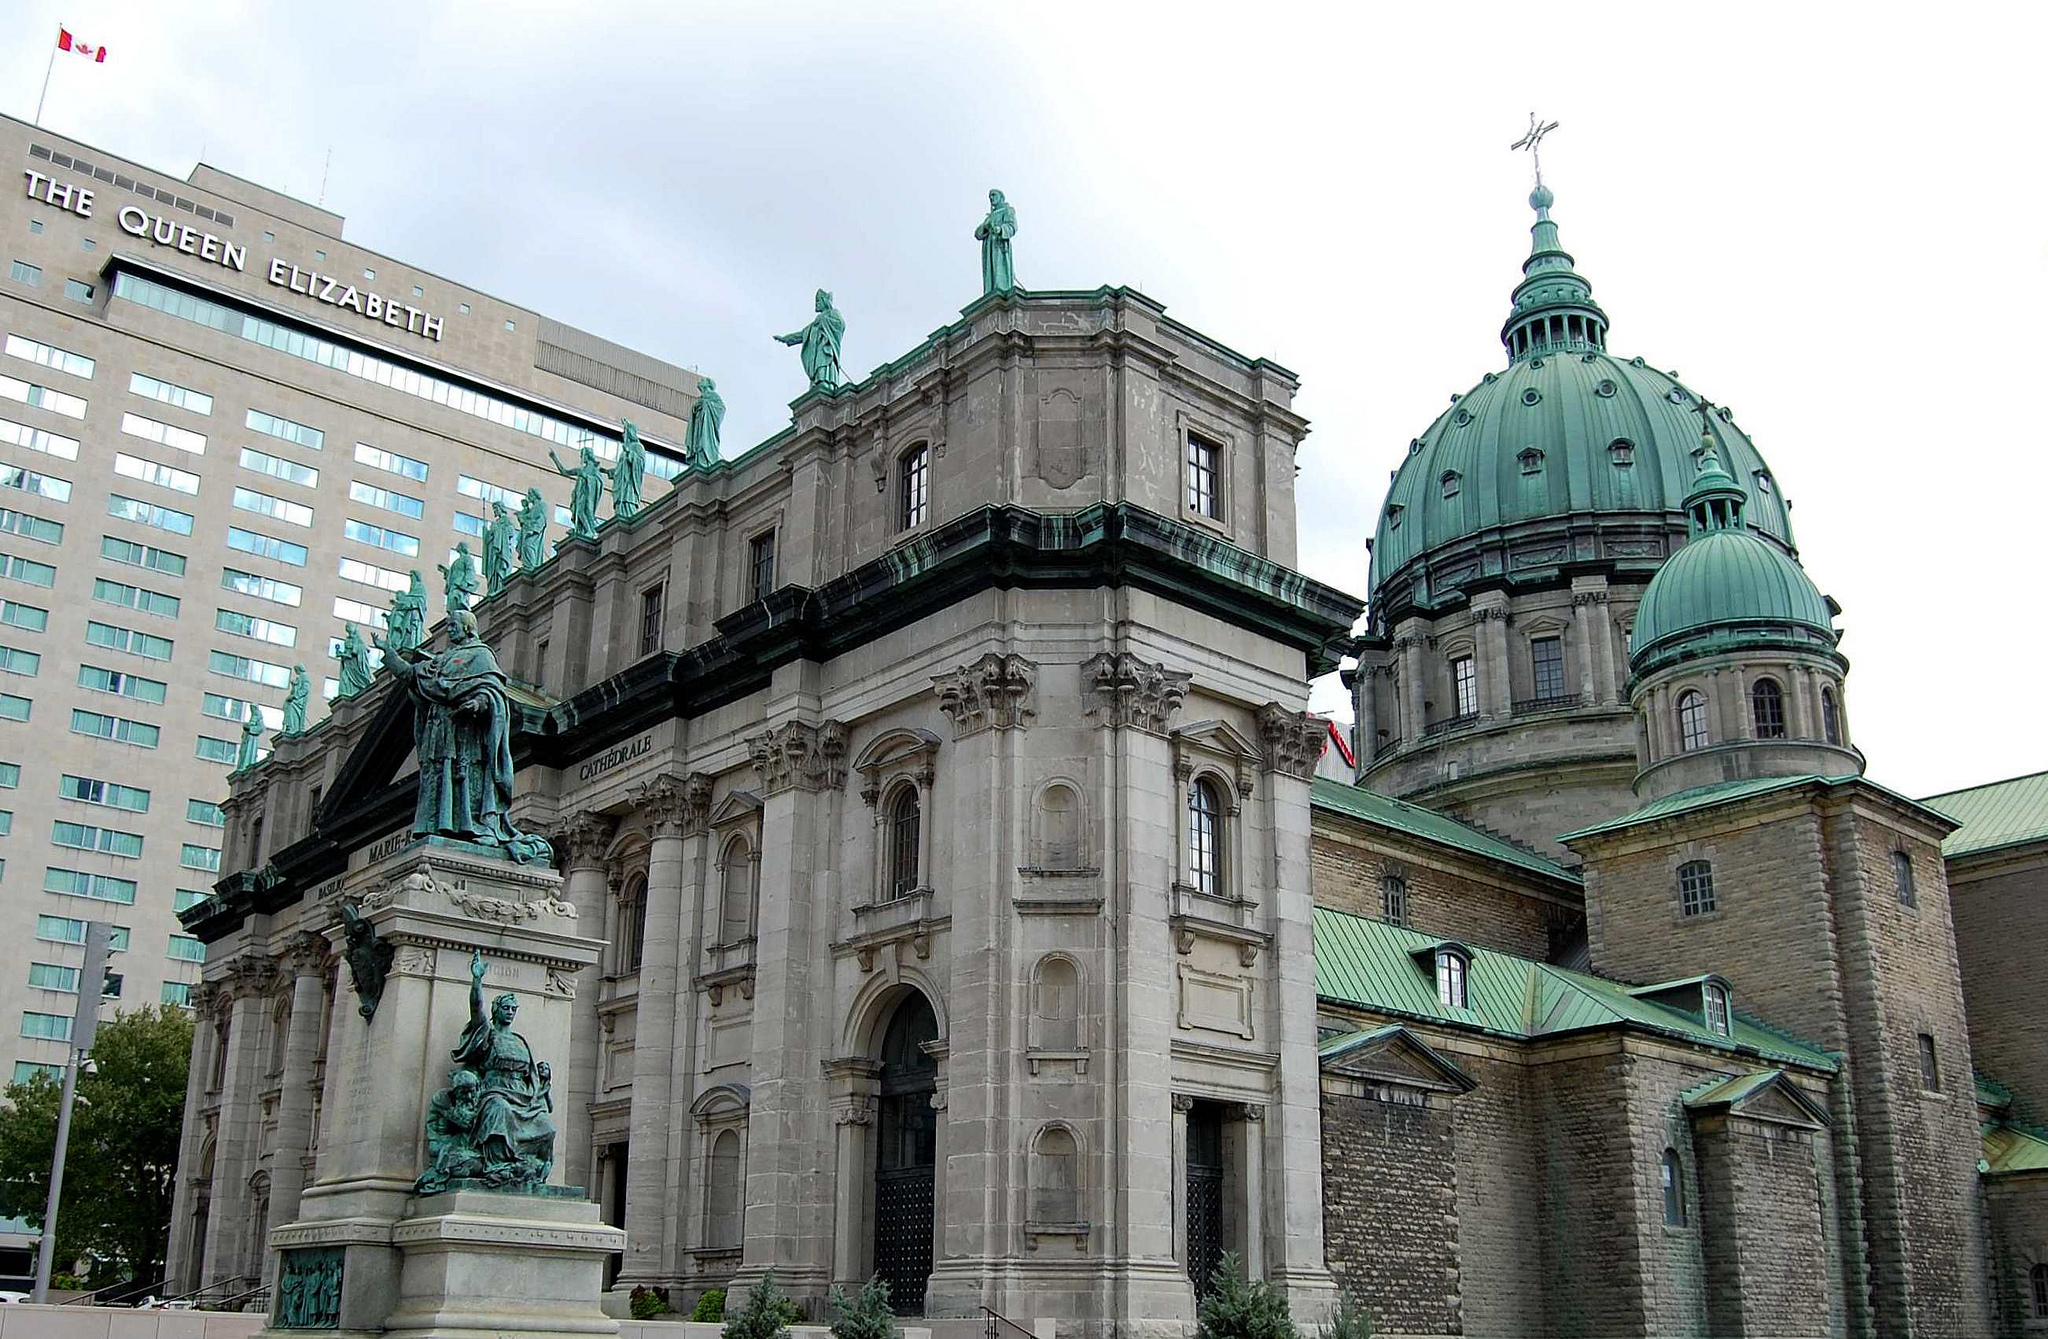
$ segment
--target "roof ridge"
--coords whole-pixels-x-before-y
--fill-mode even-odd
[[[1930,804],[1937,800],[1976,791],[1980,791],[2024,781],[2048,777],[2048,767],[2037,771],[1940,792],[1922,797],[1920,802]]]

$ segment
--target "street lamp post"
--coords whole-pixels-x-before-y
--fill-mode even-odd
[[[88,923],[85,960],[79,979],[79,998],[69,1041],[69,1057],[63,1081],[49,1188],[42,1224],[32,1302],[47,1303],[66,1155],[79,1070],[96,1037],[99,1006],[103,994],[111,935],[111,925],[97,921]]]

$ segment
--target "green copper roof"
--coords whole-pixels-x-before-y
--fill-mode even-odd
[[[2006,1175],[2015,1173],[2048,1171],[2048,1137],[2033,1129],[2010,1125],[1994,1125],[1982,1132],[1983,1158],[1980,1173],[1988,1175]]]
[[[1591,285],[1574,270],[1574,258],[1562,248],[1558,227],[1548,214],[1555,195],[1539,182],[1528,199],[1537,216],[1531,227],[1531,251],[1523,266],[1523,278],[1512,294],[1510,315],[1502,330],[1502,340],[1512,358],[1533,349],[1540,351],[1550,342],[1551,317],[1581,316],[1579,347],[1598,347],[1607,325],[1607,316],[1591,297]],[[1530,338],[1518,341],[1517,334],[1529,330]]]
[[[1930,804],[1910,798],[1861,776],[1847,775],[1831,777],[1809,774],[1795,776],[1749,778],[1693,788],[1665,796],[1626,814],[1561,835],[1557,840],[1567,844],[1582,838],[1615,832],[1626,828],[1733,801],[1814,784],[1830,788],[1853,784],[1887,797],[1940,825],[1947,816]]]
[[[1318,778],[1312,783],[1311,805],[1471,855],[1509,865],[1578,887],[1583,885],[1579,875],[1536,854],[1439,813],[1356,786],[1325,778]]]
[[[1828,1054],[1737,1015],[1730,1038],[1708,1031],[1701,1016],[1633,996],[1628,985],[1483,948],[1472,948],[1468,978],[1468,1009],[1452,1009],[1439,1002],[1433,978],[1412,955],[1442,942],[1435,936],[1321,906],[1313,910],[1317,996],[1334,1003],[1527,1041],[1617,1026],[1685,1040],[1726,1052],[1826,1071],[1836,1067]]]
[[[1745,529],[1720,529],[1697,536],[1666,561],[1646,588],[1636,613],[1630,645],[1631,670],[1640,675],[1674,659],[1749,646],[1798,646],[1817,652],[1832,652],[1837,640],[1830,606],[1801,567],[1783,551]]]
[[[2048,772],[2043,772],[1928,797],[1924,803],[1963,825],[1943,842],[1944,857],[1953,857],[2048,839]]]

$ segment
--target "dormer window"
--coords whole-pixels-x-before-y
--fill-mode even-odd
[[[1544,453],[1539,449],[1531,447],[1525,449],[1517,456],[1523,475],[1531,475],[1539,473],[1543,467]]]
[[[1443,472],[1440,478],[1442,496],[1447,499],[1457,496],[1460,491],[1461,483],[1461,475],[1455,470]]]
[[[1612,465],[1618,468],[1628,468],[1634,464],[1635,445],[1626,439],[1617,439],[1609,446],[1609,454]]]
[[[1754,477],[1755,487],[1759,495],[1768,495],[1773,491],[1770,476],[1763,472],[1757,472]]]
[[[1387,525],[1390,530],[1396,529],[1400,527],[1404,510],[1403,506],[1399,504],[1392,504],[1387,507],[1386,512]]]
[[[1731,1036],[1732,1025],[1729,993],[1725,987],[1709,981],[1702,988],[1705,1025],[1710,1032],[1724,1037]]]
[[[1441,1004],[1446,1008],[1468,1009],[1468,991],[1467,986],[1469,959],[1461,950],[1453,947],[1440,947],[1435,952],[1435,966],[1437,993]]]

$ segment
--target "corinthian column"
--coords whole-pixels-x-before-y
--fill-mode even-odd
[[[570,1025],[570,1043],[563,1109],[557,1115],[561,1137],[559,1145],[566,1184],[592,1189],[590,1106],[595,1097],[600,1031],[597,1013],[599,965],[578,973]],[[606,881],[604,858],[612,835],[613,821],[591,812],[573,815],[562,834],[561,845],[566,852],[564,891],[587,935],[605,923]]]
[[[324,936],[303,931],[291,938],[284,965],[293,975],[283,1083],[278,1106],[276,1141],[271,1173],[271,1222],[281,1225],[297,1220],[301,1194],[307,1178],[313,1107],[313,1073],[318,1053],[329,957]]]

